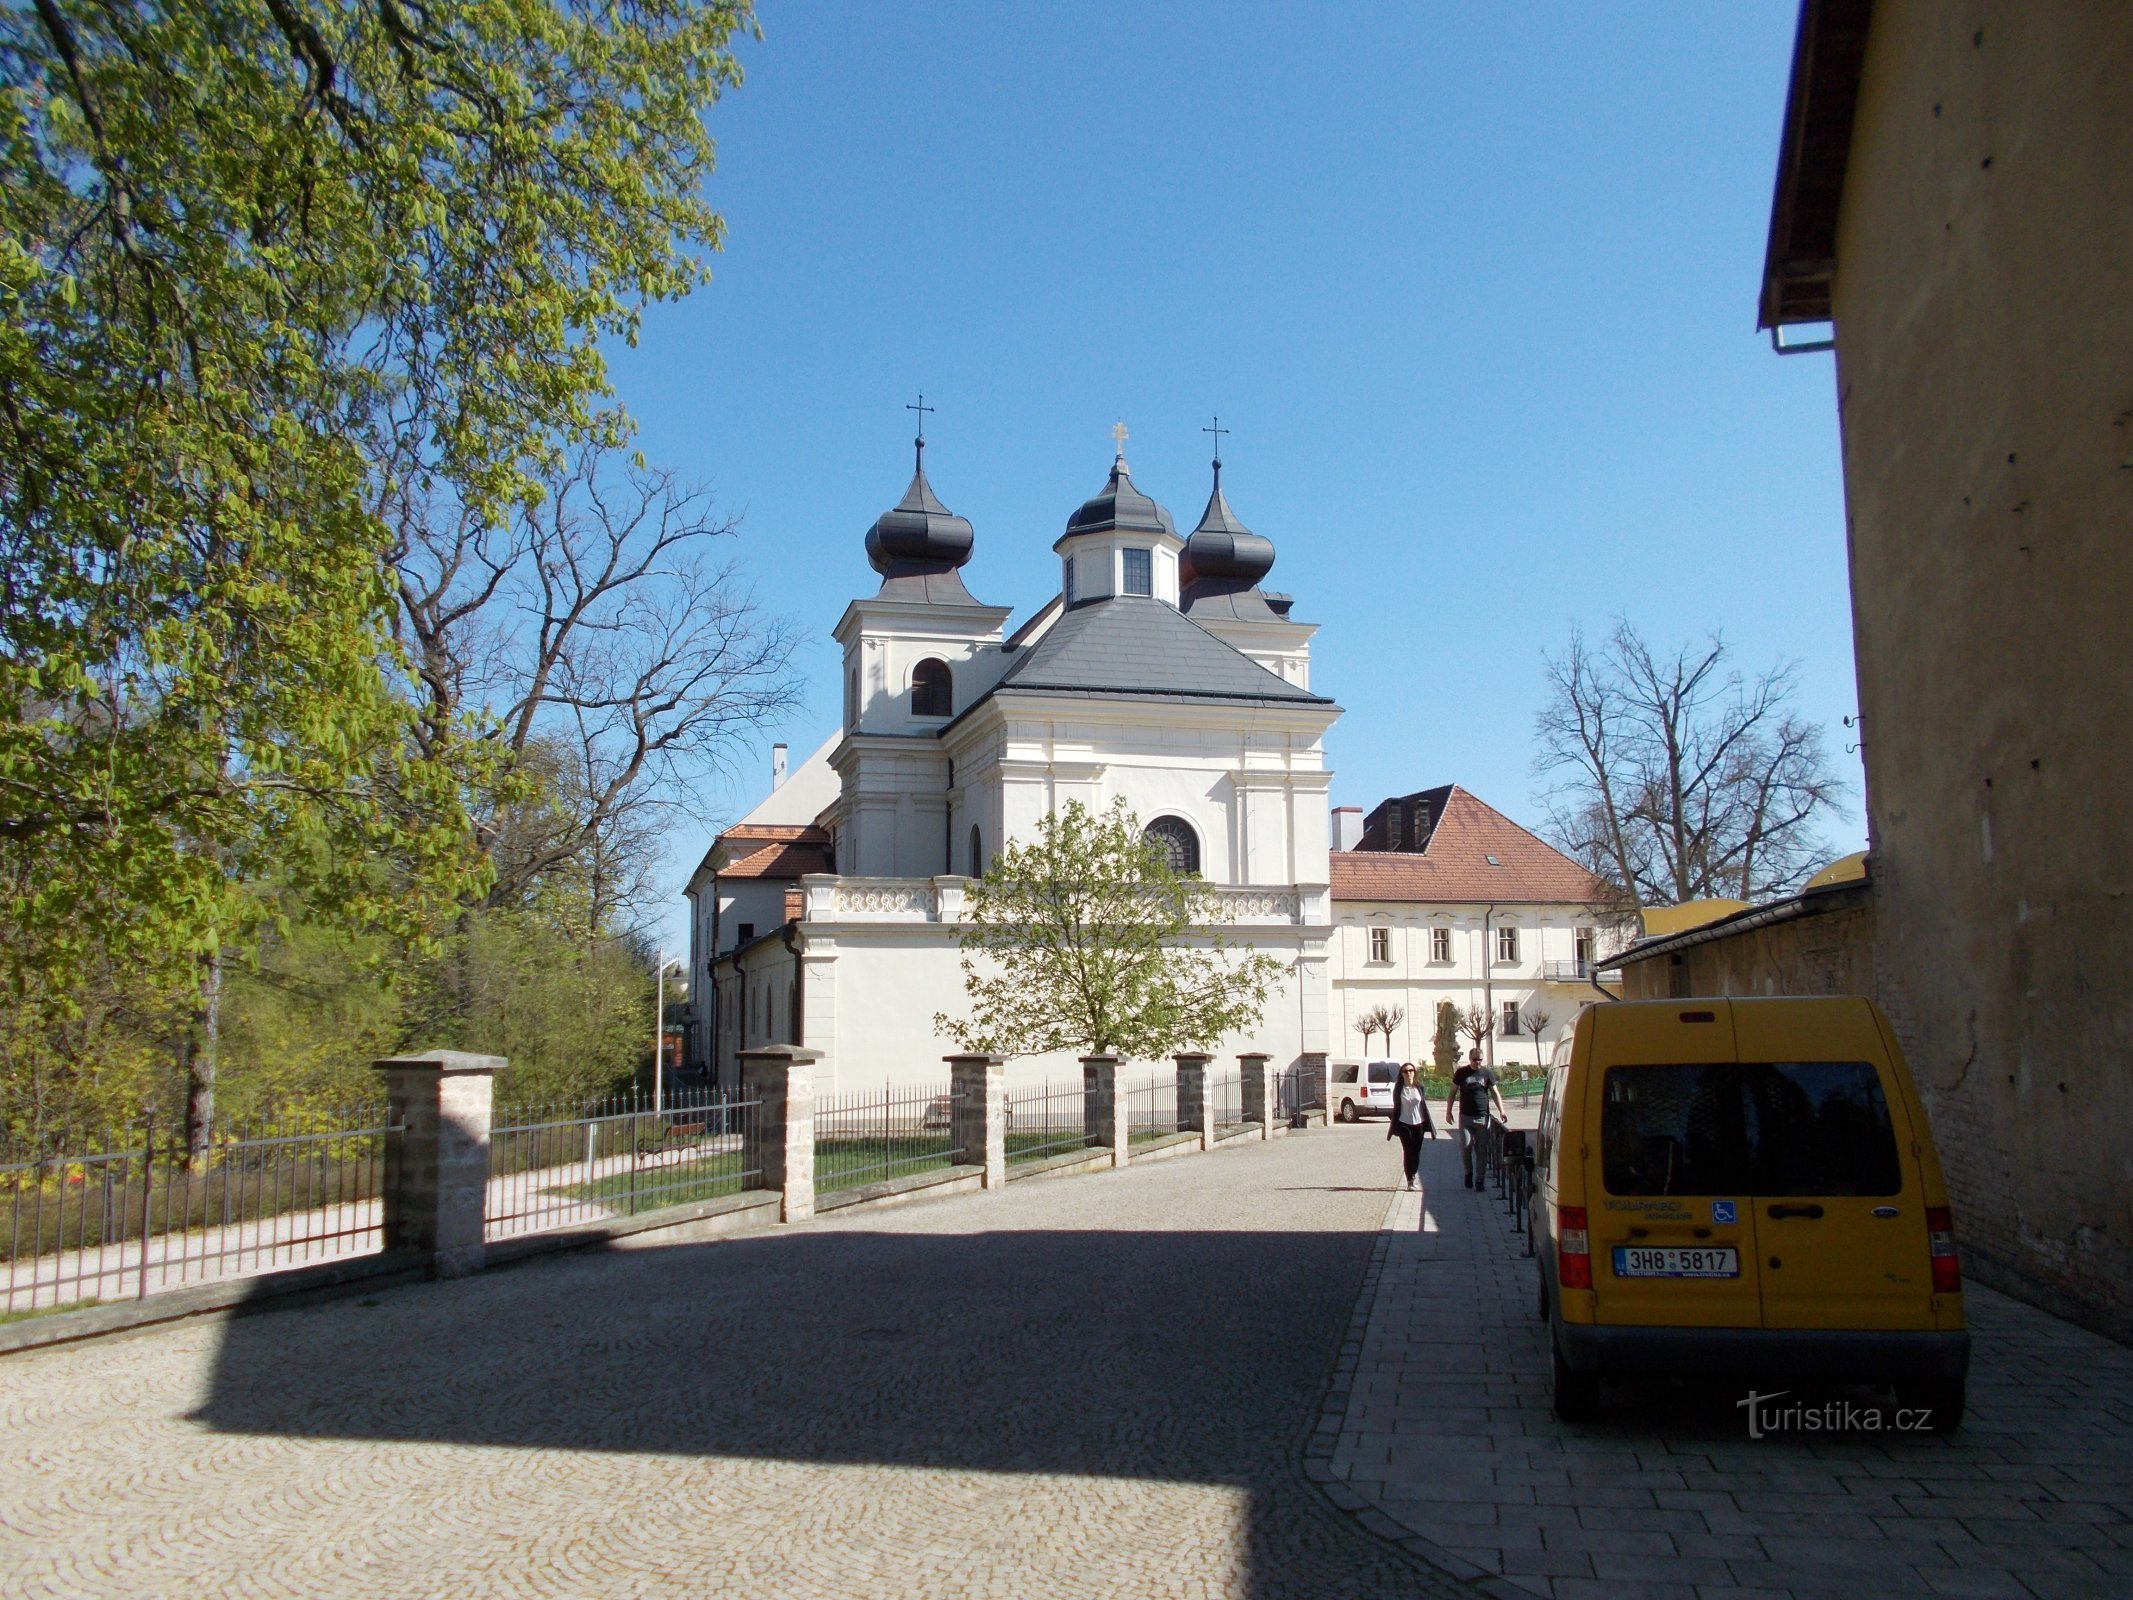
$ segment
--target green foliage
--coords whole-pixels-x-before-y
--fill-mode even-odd
[[[1187,1048],[1206,1048],[1257,1023],[1282,968],[1273,958],[1247,948],[1240,952],[1211,927],[1221,915],[1215,897],[1199,879],[1176,874],[1161,851],[1144,843],[1137,820],[1120,800],[1100,814],[1075,801],[1040,820],[1035,839],[1007,843],[969,893],[960,941],[969,1019],[936,1015],[935,1028],[967,1051],[1017,1056],[1063,1051],[1153,1059]]]
[[[89,1005],[101,970],[165,993],[197,986],[201,954],[255,941],[277,909],[253,887],[268,882],[316,924],[420,938],[480,884],[463,805],[483,747],[448,728],[417,744],[408,699],[395,692],[385,501],[431,483],[484,511],[537,497],[537,470],[572,440],[620,441],[598,339],[634,336],[639,306],[697,285],[721,227],[697,191],[713,155],[699,113],[739,72],[726,45],[751,19],[741,0],[635,0],[627,8],[534,0],[390,0],[356,8],[309,0],[228,0],[211,6],[42,0],[0,14],[0,909],[0,967],[48,1034]]]
[[[1438,1074],[1448,1074],[1456,1067],[1459,1057],[1459,1036],[1461,1019],[1459,1009],[1451,1001],[1439,1001],[1436,1011],[1432,1060]]]

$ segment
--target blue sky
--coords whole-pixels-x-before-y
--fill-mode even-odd
[[[874,588],[861,538],[909,477],[912,398],[925,391],[933,485],[978,531],[970,589],[1025,616],[1057,583],[1051,541],[1108,469],[1111,423],[1125,420],[1136,481],[1190,527],[1207,495],[1210,414],[1221,413],[1231,504],[1280,554],[1269,585],[1294,594],[1296,616],[1319,623],[1313,681],[1347,712],[1326,741],[1338,804],[1456,781],[1525,822],[1538,818],[1531,735],[1545,651],[1625,613],[1659,643],[1723,629],[1745,668],[1799,657],[1803,700],[1855,791],[1831,843],[1858,847],[1857,767],[1838,719],[1854,707],[1835,405],[1828,356],[1778,359],[1752,325],[1795,9],[1781,0],[1714,6],[765,4],[743,86],[709,113],[720,161],[710,192],[731,230],[708,289],[648,314],[640,348],[614,352],[615,379],[651,458],[709,486],[744,521],[740,545],[767,604],[807,630],[808,711],[785,730],[798,759],[837,717],[834,622],[847,600]],[[723,810],[751,805],[768,758],[749,755]],[[676,890],[712,831],[689,828],[673,840]]]

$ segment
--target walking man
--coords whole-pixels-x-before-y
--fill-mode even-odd
[[[1494,1075],[1482,1062],[1479,1047],[1471,1050],[1466,1064],[1454,1072],[1446,1117],[1458,1130],[1465,1187],[1472,1189],[1479,1187],[1482,1180],[1479,1140],[1487,1131],[1491,1112],[1507,1121],[1507,1114]]]

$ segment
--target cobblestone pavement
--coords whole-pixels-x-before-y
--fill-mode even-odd
[[[0,1361],[0,1591],[9,1596],[751,1596],[910,1600],[956,1597],[1407,1597],[1467,1591],[1332,1506],[1298,1466],[1387,1206],[1392,1149],[1368,1129],[1319,1131],[1099,1176],[1050,1179],[711,1244],[580,1253],[471,1278],[33,1353]]]
[[[1605,1422],[1571,1428],[1552,1418],[1546,1326],[1536,1319],[1537,1274],[1499,1201],[1461,1188],[1456,1155],[1444,1141],[1425,1145],[1423,1195],[1400,1195],[1391,1211],[1330,1416],[1308,1469],[1340,1499],[1448,1551],[1453,1569],[1502,1574],[1493,1587],[1548,1596],[1742,1597],[1908,1595],[2123,1597],[2133,1593],[2133,1352],[1975,1285],[1967,1294],[1974,1341],[1968,1425],[1952,1438],[1864,1431],[1747,1437],[1741,1383],[1611,1385]],[[1837,1390],[1787,1398],[1849,1401],[1889,1423],[1870,1392]]]

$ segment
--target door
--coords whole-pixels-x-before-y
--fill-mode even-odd
[[[1597,1132],[1597,1147],[1588,1158],[1588,1218],[1599,1323],[1616,1325],[1753,1328],[1761,1323],[1757,1262],[1758,1222],[1742,1182],[1743,1117],[1726,1007],[1669,1005],[1611,1011],[1596,1034],[1585,1127]]]
[[[1756,1222],[1763,1263],[1763,1324],[1774,1329],[1920,1329],[1933,1327],[1930,1258],[1922,1190],[1905,1103],[1864,1002],[1769,1002],[1735,1003]]]

